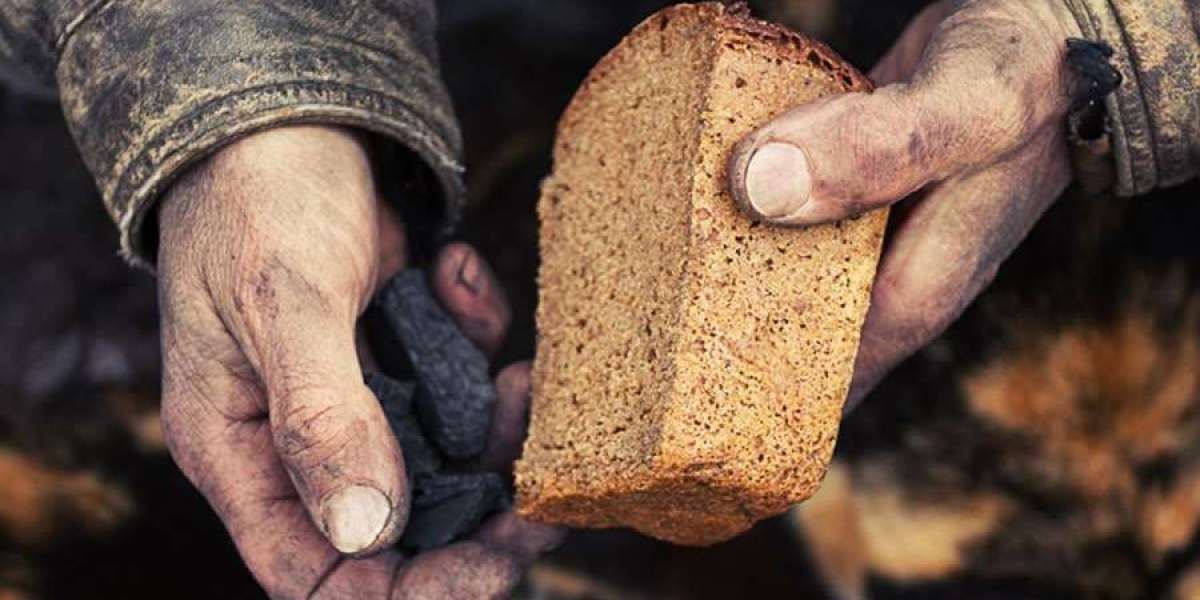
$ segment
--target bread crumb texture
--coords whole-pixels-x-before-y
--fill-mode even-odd
[[[542,263],[539,275],[538,340],[530,434],[517,467],[518,511],[532,519],[581,527],[627,527],[679,544],[702,545],[725,540],[814,493],[832,454],[887,216],[883,211],[832,225],[795,230],[756,224],[738,212],[727,190],[726,163],[738,139],[792,106],[839,92],[869,90],[869,82],[823,46],[720,4],[675,5],[645,20],[594,68],[561,119],[551,175],[544,184],[539,206]]]

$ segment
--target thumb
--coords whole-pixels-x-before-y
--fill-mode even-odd
[[[899,85],[883,88],[873,94],[851,93],[800,107],[771,122],[742,141],[733,153],[730,176],[733,194],[741,208],[752,217],[777,224],[804,225],[833,221],[890,204],[951,169],[944,162],[949,154],[929,152],[929,146],[943,148],[946,142],[941,138],[950,121],[935,131],[928,121],[922,122],[920,105],[934,99],[932,94],[913,92]]]
[[[275,305],[258,311],[260,322],[249,338],[258,358],[256,366],[266,391],[274,447],[313,521],[338,551],[350,555],[365,555],[384,548],[396,540],[406,520],[409,503],[403,457],[379,403],[364,384],[354,346],[353,310],[330,310],[337,302],[322,302],[317,288],[290,285],[282,277],[276,290],[272,278],[264,277],[255,295]]]
[[[770,122],[741,141],[730,156],[729,177],[734,198],[750,217],[778,224],[805,225],[835,221],[891,204],[924,186],[998,158],[1030,138],[1040,127],[1061,121],[1068,104],[1065,77],[1060,66],[1065,33],[1055,26],[1055,17],[1025,3],[972,3],[943,21],[910,82],[891,85],[870,93],[852,93],[819,100],[795,109]]]

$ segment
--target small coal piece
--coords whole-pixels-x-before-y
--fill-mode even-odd
[[[477,529],[485,518],[491,514],[511,507],[508,493],[500,476],[494,473],[479,473],[475,474],[441,474],[417,478],[413,495],[413,501],[408,523],[400,542],[401,549],[412,552],[419,552],[443,546]]]
[[[389,419],[402,419],[413,415],[413,398],[416,392],[416,385],[412,383],[399,381],[381,373],[367,371],[364,375],[364,382],[379,400]]]
[[[484,450],[490,429],[492,413],[497,401],[494,387],[488,372],[488,360],[460,331],[432,294],[421,270],[407,270],[390,280],[376,298],[376,311],[380,318],[372,337],[382,340],[386,347],[403,346],[420,385],[414,399],[416,415],[428,436],[448,457],[459,460],[473,458]]]
[[[412,409],[414,396],[417,392],[415,384],[397,381],[379,373],[366,373],[365,378],[366,384],[379,400],[391,427],[401,447],[404,456],[406,473],[411,488],[418,477],[434,474],[442,468],[443,461],[438,452],[429,442]]]

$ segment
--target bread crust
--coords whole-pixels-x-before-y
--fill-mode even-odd
[[[880,211],[833,227],[764,233],[735,211],[725,183],[724,165],[734,142],[766,116],[761,105],[735,125],[737,109],[716,106],[716,100],[739,96],[726,88],[736,60],[774,58],[768,69],[806,69],[823,74],[812,93],[870,91],[871,83],[826,46],[776,25],[752,19],[740,7],[708,3],[674,5],[646,19],[596,65],[560,119],[554,153],[555,172],[544,185],[541,205],[543,252],[538,358],[534,370],[533,416],[525,453],[517,467],[518,513],[535,520],[584,527],[626,526],[679,544],[704,545],[728,539],[814,493],[830,459],[887,215]],[[563,238],[562,197],[584,201],[566,171],[592,159],[598,143],[607,143],[615,156],[629,152],[629,138],[595,140],[597,121],[613,117],[614,77],[623,76],[632,86],[665,75],[654,61],[628,66],[637,51],[668,56],[671,42],[709,55],[699,83],[700,107],[690,118],[695,134],[677,141],[695,150],[686,185],[690,187],[682,230],[681,267],[661,275],[678,279],[669,312],[657,318],[677,328],[658,361],[671,378],[658,406],[627,426],[641,429],[642,452],[614,471],[594,450],[627,428],[588,427],[583,440],[563,439],[549,421],[575,418],[553,403],[607,401],[597,390],[549,391],[557,345],[563,336],[561,315],[549,315],[564,299],[547,293],[548,273],[560,273],[564,261],[605,261],[610,268],[623,266],[613,257],[560,254],[561,246],[579,240]],[[756,275],[752,265],[723,268],[722,252],[759,255],[778,238],[791,252],[811,241],[813,253],[854,263],[838,272],[793,265],[791,271],[807,269],[828,289],[842,276],[844,319],[826,310],[812,322],[824,328],[836,320],[848,332],[815,340],[835,362],[809,393],[779,388],[786,383],[763,376],[764,364],[781,364],[794,371],[803,347],[784,348],[787,360],[762,355],[789,344],[766,325],[734,316],[735,323],[715,324],[751,291]],[[718,356],[729,356],[734,375],[713,374]],[[601,172],[617,190],[626,184],[626,173]],[[614,201],[609,213],[599,212],[599,219],[625,220]],[[598,343],[629,343],[600,330]],[[767,294],[797,289],[763,283]],[[728,299],[713,290],[731,280]],[[741,128],[726,140],[720,135],[723,127]],[[746,380],[767,386],[756,395]],[[733,248],[749,236],[746,248]],[[797,332],[793,323],[780,331]],[[763,281],[783,275],[762,274]],[[728,398],[746,405],[731,407]],[[594,363],[577,368],[605,368]],[[737,387],[726,391],[719,382]]]
[[[645,19],[597,62],[569,102],[556,128],[556,139],[552,158],[557,162],[567,140],[571,139],[571,124],[579,118],[582,107],[587,106],[596,82],[606,77],[620,53],[625,51],[631,39],[653,33],[655,27],[663,28],[663,22],[685,15],[711,21],[718,27],[741,32],[769,43],[793,48],[796,52],[810,54],[828,70],[837,73],[845,84],[844,91],[872,92],[875,86],[868,78],[844,60],[825,43],[809,38],[778,24],[751,17],[747,6],[744,2],[729,4],[708,2],[696,4],[682,3],[667,7]]]

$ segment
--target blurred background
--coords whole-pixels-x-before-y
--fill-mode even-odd
[[[821,492],[810,502],[727,543],[707,549],[673,547],[624,532],[579,532],[532,570],[517,597],[533,599],[900,598],[1200,598],[1200,188],[1195,183],[1130,201],[1072,188],[1053,208],[987,291],[956,326],[894,373],[843,426],[835,463]],[[0,359],[0,600],[99,598],[261,598],[219,523],[168,460],[157,422],[158,348],[154,281],[118,260],[116,236],[55,106],[0,87]],[[535,204],[558,116],[588,69],[638,21],[670,2],[643,0],[444,0],[439,3],[443,66],[465,133],[471,208],[460,234],[488,255],[514,302],[514,328],[500,363],[532,355],[537,250]],[[823,39],[865,72],[924,3],[920,0],[763,0],[750,3],[756,13]]]

